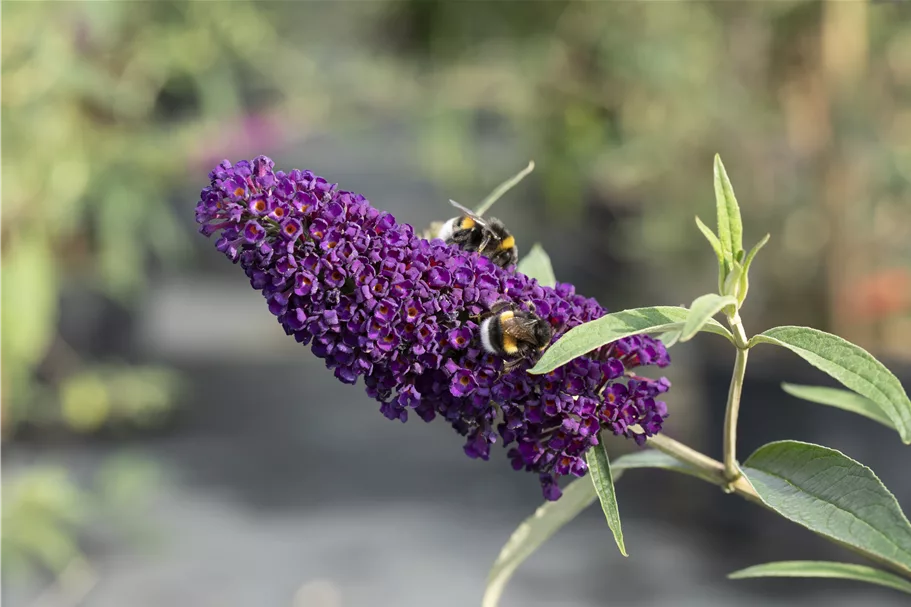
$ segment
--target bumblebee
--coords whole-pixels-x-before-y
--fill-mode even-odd
[[[484,219],[465,207],[450,199],[451,204],[464,213],[443,223],[437,234],[437,238],[444,240],[448,244],[454,244],[464,251],[477,252],[491,260],[495,264],[503,269],[518,262],[518,253],[515,243],[515,239],[500,220],[494,218]]]
[[[489,353],[506,358],[503,372],[509,372],[525,360],[540,353],[549,345],[554,333],[553,328],[549,323],[536,315],[534,304],[528,303],[530,310],[527,312],[518,308],[510,302],[500,301],[493,305],[488,312],[481,317],[480,338],[483,349]]]

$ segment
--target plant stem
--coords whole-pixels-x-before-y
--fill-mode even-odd
[[[724,477],[727,481],[726,490],[734,491],[733,485],[742,475],[736,460],[736,444],[739,409],[748,355],[748,348],[746,336],[738,314],[736,314],[728,320],[732,329],[737,350],[729,391],[724,422],[723,469]]]
[[[726,477],[724,464],[664,434],[649,437],[648,444],[657,450],[665,453],[691,466],[699,472],[698,476],[706,481],[730,490],[732,492],[751,501],[764,505],[749,482],[742,475],[732,482]]]
[[[732,493],[774,512],[778,512],[764,503],[746,477],[741,473],[737,480],[731,481],[726,478],[724,464],[664,434],[649,437],[647,443],[656,450],[665,453],[686,464],[692,468],[692,475],[720,487],[728,493]],[[836,541],[830,540],[856,553],[873,560],[888,568],[907,576],[909,571],[904,567],[888,560],[867,553],[859,550],[855,547],[843,545]]]
[[[649,437],[647,442],[650,446],[696,468],[711,477],[721,478],[724,468],[722,463],[664,434]]]

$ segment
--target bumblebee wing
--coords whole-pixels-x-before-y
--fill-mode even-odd
[[[469,215],[474,215],[474,212],[466,207],[455,201],[451,199],[449,201],[451,205],[463,212]]]
[[[534,333],[533,329],[535,324],[535,320],[520,320],[508,323],[504,323],[504,333],[520,341],[531,341],[534,337]]]
[[[449,201],[451,205],[458,209],[473,219],[482,227],[486,227],[487,225],[486,221],[485,221],[473,211],[467,208],[454,200],[450,199]]]

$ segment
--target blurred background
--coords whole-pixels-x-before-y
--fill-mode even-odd
[[[4,2],[2,18],[2,595],[9,606],[237,606],[478,605],[488,568],[515,526],[542,501],[535,478],[513,472],[503,454],[484,464],[464,457],[460,438],[443,424],[389,423],[359,388],[340,385],[310,353],[285,336],[243,274],[194,231],[193,207],[214,163],[268,154],[281,169],[310,168],[419,228],[449,216],[448,197],[472,205],[534,158],[538,168],[493,209],[516,234],[522,252],[539,241],[553,257],[556,275],[611,308],[681,303],[716,288],[716,260],[693,223],[695,213],[713,224],[712,155],[722,154],[744,213],[746,246],[773,234],[755,264],[744,320],[751,333],[779,324],[807,324],[837,333],[869,349],[911,383],[911,2],[478,2],[375,0],[368,2]],[[617,487],[631,558],[622,559],[596,507],[565,528],[519,570],[502,605],[899,605],[900,594],[847,582],[727,581],[723,574],[759,562],[798,558],[851,560],[853,556],[780,519],[693,480],[658,471],[629,472]],[[872,467],[911,512],[908,453],[893,432],[849,413],[819,409],[783,394],[778,382],[828,383],[785,351],[759,350],[751,358],[742,418],[741,457],[770,439],[795,438],[833,446]],[[669,434],[717,456],[732,353],[711,336],[672,348]],[[615,455],[633,447],[615,439]]]

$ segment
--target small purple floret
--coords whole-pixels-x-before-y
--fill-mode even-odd
[[[248,244],[257,244],[265,238],[266,232],[264,228],[255,220],[250,220],[245,224],[244,231],[244,236]]]

